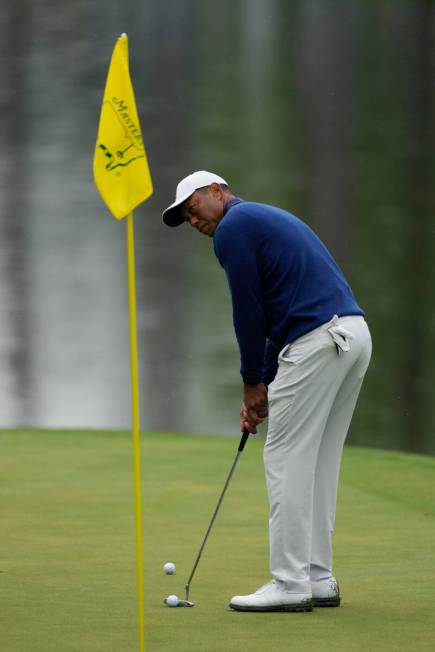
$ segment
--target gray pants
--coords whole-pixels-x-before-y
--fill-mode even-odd
[[[279,368],[275,379],[269,387],[269,419],[267,437],[264,450],[264,460],[270,507],[269,527],[270,537],[270,567],[273,578],[286,582],[289,590],[299,593],[309,593],[311,589],[310,581],[325,579],[332,575],[332,535],[335,517],[338,480],[342,450],[371,354],[371,340],[369,330],[364,318],[357,316],[338,317],[334,316],[331,321],[310,332],[284,348],[279,355]]]

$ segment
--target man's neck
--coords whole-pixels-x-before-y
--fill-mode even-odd
[[[225,195],[225,197],[223,207],[223,215],[225,215],[227,208],[228,204],[234,199],[237,198],[232,194],[229,193]]]

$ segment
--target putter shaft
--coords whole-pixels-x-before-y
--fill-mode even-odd
[[[238,447],[238,450],[225,483],[207,530],[197,556],[187,583],[185,586],[185,600],[189,602],[189,592],[191,583],[202,554],[204,548],[213,525],[218,513],[227,489],[236,467],[240,454],[243,450],[249,435],[249,431],[244,430]]]

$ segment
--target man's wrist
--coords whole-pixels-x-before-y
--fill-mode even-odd
[[[255,402],[259,401],[267,401],[267,387],[262,383],[252,384],[244,383],[244,402],[245,402],[251,405],[253,400]]]
[[[260,382],[261,383],[252,384],[248,383],[244,383],[244,396],[261,393],[268,391],[264,383]]]

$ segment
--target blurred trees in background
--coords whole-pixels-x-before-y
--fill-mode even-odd
[[[217,433],[237,431],[240,384],[237,349],[231,323],[231,307],[224,274],[215,259],[210,242],[185,228],[169,229],[162,226],[159,213],[171,201],[178,180],[195,169],[212,169],[226,178],[239,196],[282,206],[305,220],[323,239],[347,275],[371,327],[374,345],[372,362],[353,423],[350,442],[435,453],[434,383],[435,359],[434,257],[434,3],[427,0],[294,0],[223,0],[219,3],[184,0],[79,1],[54,13],[48,0],[36,4],[21,0],[0,10],[2,41],[0,104],[5,117],[1,129],[0,289],[4,314],[0,324],[1,385],[4,398],[0,420],[3,425],[126,427],[129,423],[128,346],[122,228],[108,217],[92,186],[91,161],[107,66],[115,38],[123,31],[129,34],[132,76],[155,187],[154,197],[137,211],[136,226],[143,427]]]

